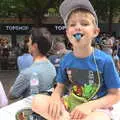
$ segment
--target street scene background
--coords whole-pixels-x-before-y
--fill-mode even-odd
[[[10,88],[15,80],[17,75],[18,75],[18,71],[16,70],[10,70],[12,71],[8,70],[4,70],[0,71],[0,79],[3,84],[6,94],[8,95],[8,92]],[[15,100],[9,100],[9,104],[15,101]],[[18,100],[16,100],[16,101],[17,101]]]

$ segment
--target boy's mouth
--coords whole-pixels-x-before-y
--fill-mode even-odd
[[[79,41],[83,36],[83,34],[79,33],[77,33],[72,36],[76,37],[74,38]]]

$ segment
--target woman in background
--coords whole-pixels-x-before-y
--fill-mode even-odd
[[[20,56],[18,56],[17,60],[17,64],[19,72],[20,72],[26,68],[30,67],[32,65],[33,61],[33,57],[32,56],[28,51],[28,46],[29,45],[25,44],[22,50],[22,55]]]

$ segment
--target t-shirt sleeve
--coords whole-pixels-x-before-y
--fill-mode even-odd
[[[26,88],[27,88],[28,84],[25,78],[25,75],[21,73],[20,73],[16,79],[16,80],[13,85],[11,89],[11,96],[18,98],[18,97],[22,96],[22,92],[23,94]]]
[[[57,76],[56,77],[56,82],[63,83],[66,81],[67,77],[66,73],[66,69],[64,68],[66,68],[65,61],[64,59],[61,59],[60,63],[60,67],[59,67]]]
[[[104,73],[103,71],[104,76],[103,74],[105,82],[105,83],[108,89],[113,88],[120,88],[120,79],[117,71],[114,63],[112,59],[112,57],[108,57],[108,58],[105,63],[104,68]]]

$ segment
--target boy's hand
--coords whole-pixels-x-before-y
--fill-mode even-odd
[[[72,120],[73,119],[83,119],[84,118],[93,111],[93,108],[90,103],[84,103],[80,105],[75,107],[70,114]]]
[[[62,112],[62,105],[61,98],[58,96],[53,95],[50,97],[48,109],[48,113],[51,117],[52,119],[57,120],[59,119]]]

